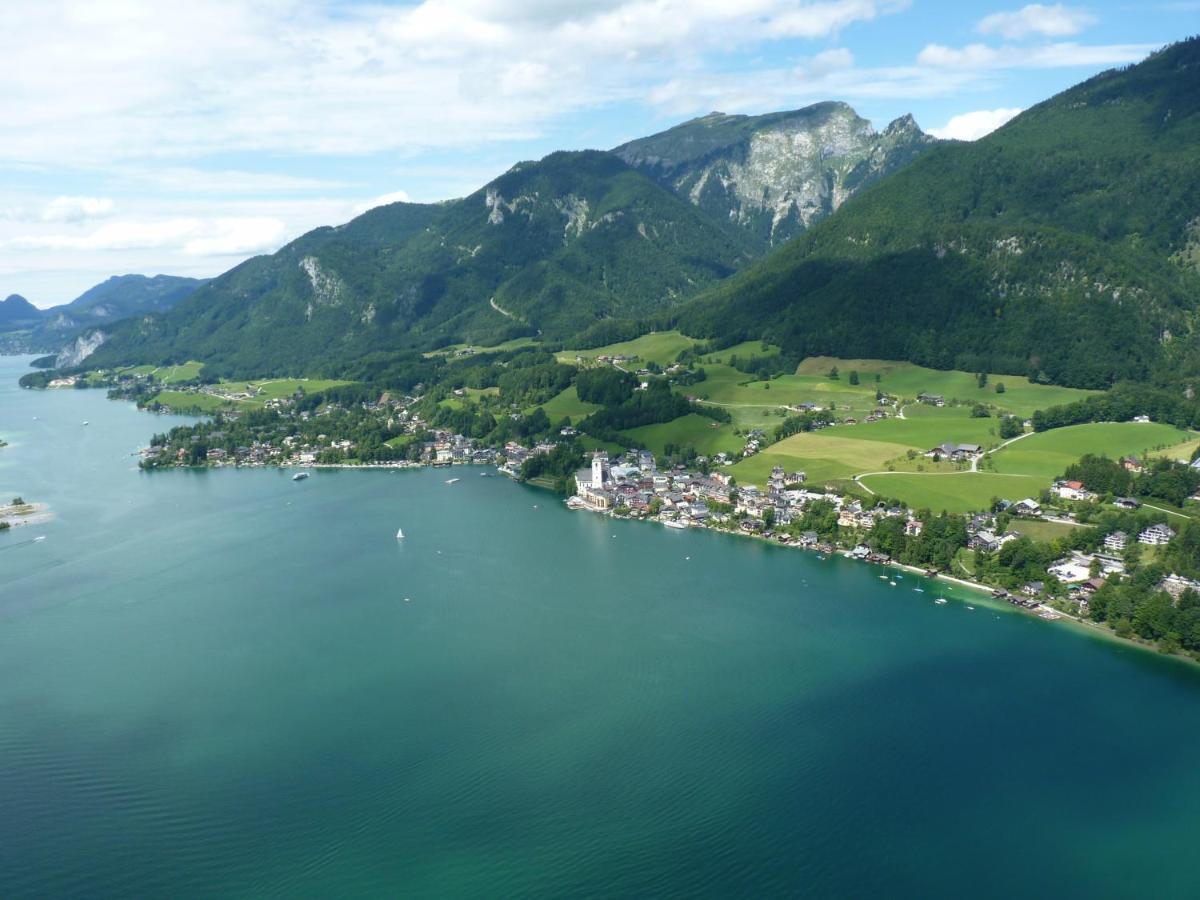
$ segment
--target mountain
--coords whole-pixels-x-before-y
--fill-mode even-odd
[[[148,276],[132,274],[112,277],[88,290],[71,302],[41,311],[16,294],[0,303],[0,346],[10,352],[41,352],[57,350],[85,329],[137,315],[166,312],[181,300],[193,293],[206,280],[163,275]]]
[[[22,296],[13,294],[0,302],[0,330],[17,330],[33,327],[41,321],[44,313]]]
[[[251,259],[206,285],[166,315],[141,319],[116,329],[94,358],[96,363],[138,360],[198,359],[209,363],[211,372],[263,373],[328,370],[367,353],[524,334],[566,337],[604,319],[640,316],[660,311],[735,271],[754,256],[749,238],[717,222],[610,153],[589,151],[552,154],[540,161],[520,163],[467,198],[436,205],[399,203],[374,209],[344,225],[312,231],[272,255]]]
[[[108,323],[131,316],[165,312],[203,285],[208,280],[165,275],[147,276],[136,273],[111,277],[86,291],[71,302],[47,309],[41,331],[47,335],[72,333],[93,325]]]
[[[833,212],[851,195],[908,164],[938,142],[921,131],[910,115],[897,119],[879,133],[844,102],[824,102],[798,110],[757,116],[729,115],[717,112],[614,148],[614,153],[714,217],[740,226],[763,248],[783,243]]]
[[[764,337],[782,344],[794,354],[905,359],[938,367],[1023,373],[1064,384],[1099,388],[1120,379],[1200,378],[1200,359],[1195,324],[1200,293],[1200,78],[1200,38],[1165,48],[1138,65],[1104,73],[1034,107],[979,142],[936,145],[909,165],[851,200],[827,220],[680,310],[677,321],[690,334],[726,339],[733,335]]]

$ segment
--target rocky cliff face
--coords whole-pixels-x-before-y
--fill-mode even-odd
[[[845,103],[824,103],[794,111],[754,117],[714,113],[682,124],[667,131],[620,146],[613,151],[632,166],[639,168],[706,212],[743,228],[766,247],[783,242],[830,214],[857,191],[913,160],[937,141],[920,130],[911,116],[901,117],[880,133]]]
[[[107,335],[101,329],[93,329],[78,336],[59,351],[55,358],[54,368],[61,368],[79,365],[90,356],[107,340]]]

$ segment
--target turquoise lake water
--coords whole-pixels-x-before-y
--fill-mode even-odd
[[[468,468],[446,472],[322,471],[302,483],[273,470],[138,473],[132,452],[171,423],[90,391],[19,391],[23,360],[0,357],[0,492],[51,504],[55,519],[0,535],[0,896],[846,896],[1195,896],[1200,890],[1200,671],[983,603],[965,589],[914,591],[910,575],[893,589],[869,566],[704,532],[683,532],[567,511],[552,495]]]

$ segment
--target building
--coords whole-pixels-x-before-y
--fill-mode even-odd
[[[939,407],[943,407],[945,404],[944,396],[940,395],[930,394],[922,392],[917,395],[918,402],[933,405]]]
[[[1092,498],[1093,494],[1085,488],[1081,481],[1058,481],[1054,483],[1054,491],[1060,498],[1068,500],[1077,501],[1087,500]]]
[[[943,458],[958,460],[970,459],[978,455],[982,451],[980,445],[972,444],[958,444],[951,442],[946,442],[931,449],[924,454],[927,457],[936,459]]]
[[[1147,528],[1140,533],[1138,537],[1138,542],[1142,544],[1155,546],[1167,544],[1175,535],[1175,531],[1165,524],[1157,524]]]
[[[1104,548],[1111,552],[1121,552],[1125,550],[1128,544],[1128,535],[1122,531],[1115,531],[1106,536],[1104,540]]]
[[[1030,498],[1027,498],[1015,504],[1012,508],[1013,513],[1017,515],[1032,517],[1039,517],[1041,514],[1041,508],[1038,502]]]

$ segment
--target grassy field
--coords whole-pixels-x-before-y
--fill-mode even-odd
[[[1107,456],[1116,460],[1125,455],[1147,455],[1156,449],[1178,445],[1191,434],[1171,426],[1154,423],[1092,423],[1049,430],[1020,439],[992,455],[996,472],[1035,475],[1047,484],[1062,473],[1066,467],[1086,453]]]
[[[702,364],[715,363],[728,365],[730,359],[735,356],[743,360],[752,357],[759,357],[776,355],[780,352],[780,348],[762,341],[746,341],[733,346],[704,356],[701,360]]]
[[[974,373],[935,370],[909,363],[866,359],[840,359],[829,357],[812,357],[803,361],[797,369],[797,375],[824,376],[835,366],[839,369],[840,382],[845,383],[851,370],[858,370],[862,387],[873,393],[877,386],[890,395],[912,399],[919,393],[941,394],[948,399],[994,404],[1007,411],[1026,418],[1035,410],[1075,401],[1095,392],[1033,383],[1023,376],[989,374],[987,387],[979,389]],[[995,392],[996,383],[1003,383],[1006,390],[1002,395]],[[880,375],[879,383],[874,382],[876,373]]]
[[[697,414],[689,414],[669,422],[644,426],[623,432],[631,440],[646,447],[658,455],[663,454],[665,445],[669,444],[694,447],[698,453],[711,456],[719,452],[737,454],[744,446],[746,441],[733,433],[733,427]]]
[[[892,418],[870,423],[862,422],[856,425],[833,426],[823,433],[841,437],[850,437],[862,441],[879,441],[901,445],[924,452],[946,441],[956,443],[973,443],[985,446],[998,444],[999,440],[995,433],[998,426],[996,418],[971,418],[965,408],[914,407],[906,410],[905,419]]]
[[[199,377],[204,364],[196,361],[190,361],[181,365],[161,367],[153,372],[154,376],[165,384],[174,384],[193,380]]]
[[[860,472],[881,469],[888,460],[906,453],[909,447],[901,444],[892,444],[881,441],[865,441],[833,434],[834,428],[795,435],[768,447],[764,451],[740,462],[730,470],[740,482],[761,485],[765,484],[772,468],[777,465],[789,471],[804,470],[810,482],[822,484],[829,480],[850,477]]]
[[[350,384],[352,382],[341,380],[299,378],[301,379],[276,379],[245,382],[241,381],[221,382],[212,386],[211,391],[230,395],[249,392],[255,394],[252,398],[237,401],[248,406],[262,406],[267,400],[291,397],[300,388],[310,394],[334,387]]]
[[[1021,519],[1010,524],[1010,528],[1035,541],[1048,542],[1067,535],[1081,526],[1058,522],[1040,521]]]
[[[570,419],[573,425],[600,408],[598,405],[582,401],[578,396],[576,386],[572,385],[541,406],[552,424],[556,425],[565,417]]]
[[[634,356],[643,362],[654,362],[664,366],[672,364],[681,351],[695,345],[696,341],[681,334],[677,331],[650,332],[633,340],[585,350],[562,350],[557,355],[557,359],[563,363],[574,364],[577,357],[587,360],[593,360],[602,355],[610,356],[615,355]]]
[[[535,345],[537,341],[531,337],[519,337],[493,346],[466,344],[455,344],[422,354],[427,358],[438,356],[452,355],[464,349],[471,348],[479,352],[499,352],[515,350]]]
[[[1034,476],[968,472],[957,474],[888,474],[863,477],[860,481],[879,496],[904,500],[913,509],[927,508],[957,513],[970,512],[987,508],[993,498],[1020,499],[1036,495],[1045,484]]]
[[[178,391],[166,390],[158,393],[154,398],[158,403],[177,409],[194,409],[206,412],[214,412],[230,408],[234,404],[208,394],[186,391]]]

